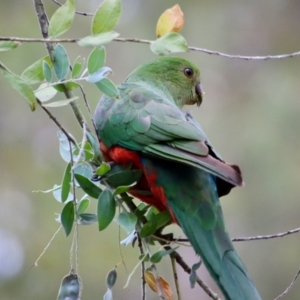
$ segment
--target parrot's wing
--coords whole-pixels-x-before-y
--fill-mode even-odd
[[[95,119],[96,127],[101,129],[100,136],[106,146],[118,145],[136,151],[140,151],[148,155],[168,160],[172,160],[193,166],[207,171],[234,185],[242,185],[243,181],[238,167],[229,165],[223,162],[217,153],[214,152],[204,132],[198,123],[188,114],[182,111],[159,89],[155,89],[151,86],[144,84],[124,84],[120,86],[121,98],[113,103],[114,100],[107,98],[101,100],[95,114]]]

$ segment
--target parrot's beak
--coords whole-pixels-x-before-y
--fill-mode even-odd
[[[195,87],[195,91],[198,97],[197,106],[200,106],[202,102],[204,93],[203,93],[200,82],[197,82],[196,86]]]

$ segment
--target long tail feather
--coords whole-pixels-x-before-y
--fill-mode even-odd
[[[244,265],[238,255],[226,231],[219,199],[217,193],[214,175],[208,173],[193,167],[177,163],[154,159],[143,158],[143,164],[149,179],[155,178],[156,189],[153,190],[154,194],[160,188],[160,196],[157,194],[166,204],[176,217],[177,221],[190,241],[196,253],[200,255],[205,265],[225,296],[226,300],[259,300],[261,299]]]

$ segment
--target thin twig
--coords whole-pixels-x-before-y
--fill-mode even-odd
[[[291,283],[286,289],[284,292],[274,299],[275,300],[277,300],[281,298],[287,294],[291,289],[295,283],[297,279],[300,274],[300,268],[297,273]]]
[[[32,264],[30,268],[38,266],[38,262],[40,259],[44,254],[49,247],[56,236],[58,234],[62,227],[62,225],[60,225],[60,227],[58,229],[53,235],[50,240],[47,244],[45,248],[44,248],[42,252],[38,257],[34,263],[35,264]]]
[[[83,12],[75,11],[76,14],[86,16],[92,16],[95,14]],[[52,0],[54,3],[60,6],[62,6],[62,4],[55,0]]]
[[[251,56],[239,55],[229,54],[217,51],[191,46],[187,48],[192,51],[200,52],[205,53],[210,55],[214,55],[231,59],[236,59],[249,61],[252,60],[257,60],[262,61],[260,60],[282,59],[295,57],[300,55],[300,50],[292,53],[275,55],[255,56]],[[53,43],[75,43],[79,41],[79,38],[54,39],[44,38],[45,39],[39,38],[31,38],[9,37],[0,37],[0,41],[6,41],[29,42],[41,42],[50,44]],[[112,41],[121,42],[132,42],[137,43],[150,44],[154,42],[150,40],[132,38],[116,38]]]
[[[75,146],[77,146],[76,142],[68,133],[64,128],[51,113],[47,108],[43,106],[41,102],[37,99],[37,101],[40,106],[46,113],[49,117],[58,127],[65,135],[70,142]]]
[[[76,273],[79,273],[78,266],[79,262],[79,258],[78,233],[78,212],[77,208],[76,191],[75,179],[74,172],[74,161],[71,142],[72,141],[68,140],[69,144],[70,157],[71,167],[72,165],[71,171],[72,177],[73,197],[73,202],[75,214],[75,224],[74,237],[73,241],[75,241],[75,269]],[[71,269],[73,269],[72,264],[72,260],[71,263]],[[72,256],[70,254],[70,261]],[[72,249],[73,247],[73,242],[72,244]]]
[[[146,291],[145,286],[146,282],[145,277],[145,264],[143,259],[141,267],[141,281],[142,279],[141,291],[142,295],[141,299],[144,300],[146,299]],[[140,238],[139,234],[137,234],[138,242],[138,246],[140,253],[140,255],[144,255],[144,251],[141,238]]]
[[[175,258],[171,257],[171,264],[172,266],[173,274],[175,285],[177,297],[177,300],[181,300],[182,299],[181,296],[179,284],[178,279],[178,277],[176,265],[175,261],[176,262]]]
[[[237,242],[246,241],[261,240],[265,240],[269,239],[282,237],[296,233],[297,233],[300,231],[300,227],[295,229],[294,229],[286,231],[286,232],[279,233],[271,235],[261,235],[249,237],[235,238],[232,239],[232,241]]]

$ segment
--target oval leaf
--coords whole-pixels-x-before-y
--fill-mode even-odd
[[[27,101],[32,111],[33,111],[37,108],[37,103],[36,98],[32,89],[23,79],[10,71],[2,64],[0,62],[0,69],[3,74],[13,88],[19,92]]]
[[[151,43],[150,48],[152,52],[158,55],[166,55],[170,53],[183,52],[188,52],[188,48],[187,43],[183,36],[179,34],[174,32],[170,32]]]
[[[28,84],[33,84],[42,82],[45,78],[44,72],[43,69],[43,62],[47,62],[48,64],[51,62],[49,56],[47,56],[40,59],[34,63],[26,69],[24,71],[21,76],[24,81]]]
[[[117,220],[120,225],[129,233],[133,231],[137,222],[137,217],[132,213],[128,213],[122,212],[124,213],[120,213]]]
[[[98,70],[103,67],[105,60],[106,56],[106,52],[104,47],[99,47],[101,48],[97,48],[93,49],[88,58],[88,62],[87,65],[89,74],[92,74]]]
[[[83,67],[84,63],[84,58],[81,58],[81,56],[78,56],[75,61],[72,69],[72,73],[71,77],[73,78],[77,78],[79,75]]]
[[[168,255],[175,251],[176,251],[177,248],[179,248],[179,246],[176,247],[168,250],[163,250],[155,253],[151,256],[150,261],[153,263],[159,263],[163,257],[164,256]]]
[[[67,237],[70,233],[74,222],[75,211],[74,213],[74,206],[73,201],[69,201],[64,207],[61,214],[61,223],[65,231]]]
[[[121,0],[104,0],[97,9],[93,17],[92,22],[92,34],[97,34],[110,31],[116,26],[119,20],[121,12]]]
[[[62,182],[61,191],[61,199],[63,203],[68,199],[69,194],[70,190],[71,174],[71,163],[68,163],[66,168],[65,171]]]
[[[97,216],[96,214],[84,213],[83,214],[79,214],[80,219],[78,220],[78,224],[83,225],[90,225],[96,222],[97,222]]]
[[[109,271],[106,278],[106,285],[108,289],[110,289],[115,285],[117,278],[117,273],[116,269],[112,269],[114,270]]]
[[[97,199],[101,193],[102,191],[99,187],[94,184],[87,178],[79,174],[74,174],[75,178],[80,186],[86,194],[87,194],[91,197]]]
[[[77,42],[80,45],[78,46],[87,47],[99,47],[106,44],[111,42],[114,38],[118,37],[119,35],[118,33],[113,31],[109,31],[109,32],[102,33],[95,35],[88,36],[81,39]]]
[[[59,107],[68,105],[70,103],[79,98],[80,97],[76,96],[74,97],[73,97],[69,99],[63,100],[59,100],[51,103],[43,104],[44,107]]]
[[[64,84],[57,84],[53,86],[56,90],[60,92],[64,92],[64,88],[62,87],[64,87],[69,91],[73,90],[75,88],[79,87],[79,84],[78,83],[73,81],[70,81]]]
[[[61,44],[57,44],[54,51],[54,63],[53,61],[55,73],[58,79],[61,80],[65,79],[69,71],[69,66],[70,64],[68,55],[65,49]]]
[[[165,225],[172,220],[172,218],[170,214],[167,210],[160,212],[157,214],[156,215],[157,225],[157,229]]]
[[[47,83],[43,83],[34,93],[37,99],[38,98],[41,102],[45,102],[50,100],[57,94],[57,90],[55,89],[51,86],[46,86],[48,85]]]
[[[78,211],[78,214],[80,214],[84,213],[89,206],[90,204],[90,200],[88,199],[82,199],[79,203],[77,211]]]
[[[114,197],[111,191],[107,189],[100,194],[100,195],[98,199],[98,204],[97,211],[98,221],[99,231],[103,230],[111,223],[113,219],[115,214],[115,210],[116,206]]]
[[[50,64],[45,60],[43,60],[43,64],[42,65],[44,77],[48,83],[51,83],[52,79],[52,70]]]
[[[106,78],[104,78],[100,81],[95,83],[99,90],[104,94],[112,98],[119,98],[119,92],[117,88],[110,79]]]
[[[102,68],[98,70],[92,74],[87,77],[86,80],[87,81],[93,83],[99,82],[100,81],[108,76],[112,71],[109,67],[102,67]]]
[[[22,44],[20,42],[10,41],[0,41],[0,52],[5,51],[11,50],[14,49],[20,45]]]
[[[51,18],[49,24],[49,29],[48,29],[50,38],[51,37],[56,37],[62,34],[67,31],[70,27],[73,21],[75,14],[75,0],[67,0],[66,4],[63,5],[57,9]]]
[[[78,278],[79,277],[75,274],[69,274],[63,278],[58,295],[57,300],[77,300],[79,299],[80,285]]]
[[[155,233],[157,226],[157,222],[155,216],[151,216],[153,217],[141,228],[140,235],[140,237],[143,238],[147,237]]]
[[[171,8],[167,9],[160,17],[157,23],[156,31],[156,35],[159,37],[164,35],[169,32],[177,32],[179,31],[183,28],[184,24],[184,15],[179,5],[177,4]]]

